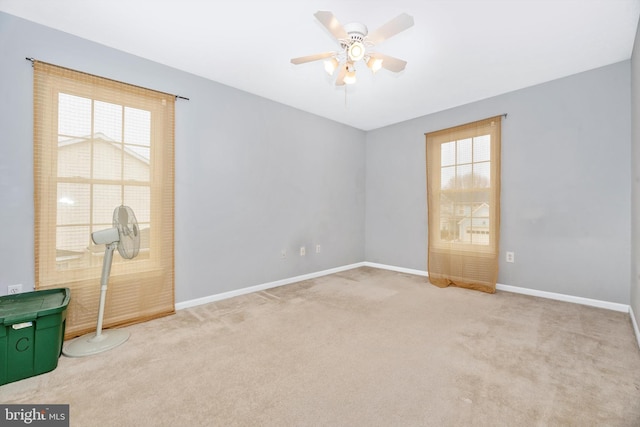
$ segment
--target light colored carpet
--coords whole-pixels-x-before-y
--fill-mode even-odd
[[[0,387],[1,403],[70,403],[71,426],[544,426],[640,426],[640,354],[628,314],[498,291],[495,295],[455,288],[440,289],[427,283],[425,278],[371,268],[357,269],[179,311],[176,315],[129,327],[132,336],[126,344],[103,354],[77,359],[62,357],[55,371]]]

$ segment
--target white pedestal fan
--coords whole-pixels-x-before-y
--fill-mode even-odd
[[[95,244],[106,244],[101,279],[101,285],[100,302],[97,323],[96,332],[75,339],[63,348],[63,354],[70,357],[81,357],[100,353],[116,347],[124,343],[129,337],[129,333],[123,330],[115,329],[102,330],[105,302],[112,261],[113,253],[116,248],[122,257],[126,259],[131,259],[138,255],[140,240],[138,225],[134,212],[129,206],[120,205],[113,212],[113,228],[103,230],[92,233],[92,239]]]

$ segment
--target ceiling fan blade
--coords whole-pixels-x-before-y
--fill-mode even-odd
[[[378,44],[407,29],[414,25],[414,21],[413,17],[405,13],[403,13],[388,22],[368,35],[367,39],[373,43]]]
[[[407,62],[403,60],[390,56],[379,53],[374,54],[370,55],[376,58],[382,59],[381,67],[393,72],[399,72],[404,70],[407,64]]]
[[[326,52],[312,55],[294,58],[291,59],[291,63],[297,65],[309,62],[311,62],[327,58],[329,58],[337,54],[337,52],[333,51],[331,52]]]
[[[340,69],[339,73],[336,79],[335,85],[337,86],[341,86],[345,85],[345,81],[344,80],[346,76],[347,72],[347,64],[344,64]]]
[[[314,15],[323,26],[327,28],[334,37],[339,40],[344,39],[350,38],[344,28],[337,19],[332,12],[328,11],[317,11]]]

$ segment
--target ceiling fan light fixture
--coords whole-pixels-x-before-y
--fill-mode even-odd
[[[348,72],[344,79],[344,83],[349,85],[357,83],[356,82],[355,72],[350,72],[349,74]]]
[[[333,57],[328,60],[324,61],[324,66],[325,70],[329,75],[333,75],[339,64],[336,58],[334,57]]]
[[[350,63],[346,65],[346,74],[344,78],[344,83],[349,85],[357,83],[356,82],[356,74],[355,76],[356,71],[354,65]]]
[[[324,60],[325,71],[332,77],[338,69],[335,86],[343,86],[347,84],[354,84],[356,80],[354,63],[362,60],[374,74],[381,68],[397,73],[403,71],[408,62],[380,53],[367,54],[367,50],[390,38],[414,25],[413,17],[405,13],[400,14],[380,27],[370,34],[366,25],[355,22],[342,26],[331,11],[318,11],[314,15],[321,25],[331,33],[340,46],[339,51],[330,51],[290,59],[292,64],[297,65],[320,60]]]
[[[374,74],[382,68],[383,59],[374,57],[373,56],[368,58],[367,65],[368,67]]]
[[[352,61],[358,61],[364,58],[365,54],[365,48],[361,41],[355,41],[349,46],[347,51],[349,59]]]

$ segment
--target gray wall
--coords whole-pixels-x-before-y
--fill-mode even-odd
[[[373,131],[367,133],[366,208],[366,261],[420,270],[427,270],[426,254],[427,224],[424,133],[504,113],[509,115],[503,122],[502,144],[501,249],[498,283],[618,303],[629,304],[630,238],[630,145],[630,62],[626,61]],[[515,251],[515,264],[504,263],[504,251]]]
[[[34,276],[33,254],[32,68],[27,56],[121,81],[188,97],[190,101],[178,100],[176,107],[176,298],[178,302],[358,262],[364,260],[364,206],[365,136],[364,132],[173,69],[5,14],[0,13],[0,224],[4,225],[0,242],[0,294],[6,294],[8,284],[23,283],[26,288],[33,288]],[[296,252],[302,244],[307,246],[307,255],[301,258]],[[314,253],[316,243],[323,245],[321,254]],[[279,258],[282,249],[289,251],[286,259]]]
[[[640,24],[635,39],[631,62],[631,88],[632,136],[632,174],[633,178],[632,183],[632,226],[631,291],[631,306],[633,310],[637,324],[640,325]]]
[[[191,97],[190,101],[177,101],[176,154],[176,298],[178,302],[366,260],[406,268],[426,270],[426,203],[424,133],[498,114],[509,113],[503,124],[502,260],[507,249],[516,252],[515,264],[501,262],[499,283],[626,304],[632,295],[635,312],[640,313],[638,279],[630,291],[631,163],[630,71],[638,75],[638,42],[633,60],[613,65],[365,133],[126,53],[0,13],[0,223],[7,225],[0,240],[0,295],[9,283],[33,284],[32,70],[26,56],[134,84]],[[634,120],[634,156],[639,156],[638,125]],[[303,259],[296,254],[300,245],[306,245],[308,253]],[[634,183],[634,206],[640,206],[640,194]],[[634,83],[636,116],[639,84]],[[322,244],[322,254],[314,254],[314,244]],[[288,258],[280,260],[280,249],[288,250]]]

